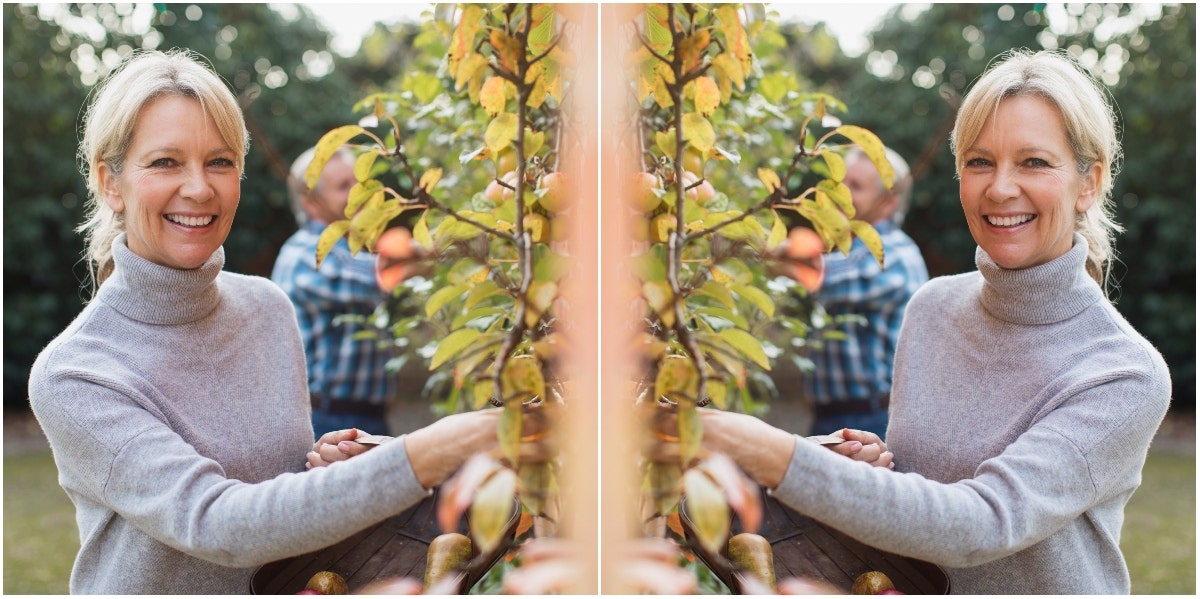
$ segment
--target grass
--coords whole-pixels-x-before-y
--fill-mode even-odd
[[[67,594],[71,567],[79,546],[73,506],[57,483],[57,475],[49,450],[4,456],[4,537],[3,594]],[[1128,504],[1121,545],[1131,572],[1133,593],[1195,595],[1196,589],[1196,462],[1194,453],[1151,451],[1143,475],[1143,484]]]

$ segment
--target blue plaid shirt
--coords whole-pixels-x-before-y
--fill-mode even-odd
[[[333,402],[348,401],[385,405],[391,391],[392,381],[385,368],[389,356],[387,350],[378,348],[376,340],[357,340],[352,337],[363,328],[361,324],[349,322],[334,324],[335,317],[350,314],[369,316],[383,297],[374,279],[374,255],[364,252],[352,256],[345,238],[338,241],[318,270],[316,266],[316,247],[325,223],[309,221],[285,242],[275,263],[271,278],[287,293],[294,306],[305,348],[310,394],[328,397]]]
[[[900,228],[889,220],[875,224],[885,247],[885,266],[882,270],[863,242],[856,237],[849,255],[835,252],[826,257],[826,279],[816,298],[832,316],[858,314],[866,319],[866,324],[847,323],[842,326],[849,339],[824,341],[821,348],[810,355],[816,367],[808,379],[808,388],[815,404],[824,405],[845,401],[868,400],[891,391],[894,353],[905,307],[916,289],[928,279],[927,269],[917,246]]]

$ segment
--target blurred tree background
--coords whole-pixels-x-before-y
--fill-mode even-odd
[[[441,54],[424,46],[442,42],[427,24],[377,25],[353,57],[331,52],[330,37],[304,5],[224,4],[113,4],[3,5],[4,161],[4,410],[27,410],[27,372],[36,355],[79,311],[88,295],[81,238],[73,229],[82,219],[86,191],[75,159],[82,108],[91,86],[134,48],[188,47],[208,57],[242,101],[252,135],[238,220],[226,245],[228,270],[267,276],[282,243],[295,227],[283,184],[289,162],[329,128],[356,120],[352,105],[369,93],[396,88],[420,91],[420,82],[403,78],[437,70],[427,57]],[[1012,47],[1067,48],[1108,85],[1121,114],[1125,159],[1114,190],[1118,219],[1128,230],[1118,240],[1119,310],[1163,352],[1172,370],[1176,410],[1195,410],[1195,4],[1067,4],[898,4],[870,36],[870,48],[860,56],[846,56],[824,26],[784,23],[768,39],[774,51],[759,54],[764,74],[781,64],[802,80],[804,90],[827,92],[846,103],[844,121],[867,127],[911,161],[916,181],[913,202],[905,228],[923,250],[932,276],[973,270],[974,243],[962,219],[948,138],[958,100],[993,57]]]

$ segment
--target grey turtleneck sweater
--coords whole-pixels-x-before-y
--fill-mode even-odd
[[[907,309],[896,356],[887,443],[895,454],[896,470],[869,467],[799,439],[784,481],[772,493],[786,504],[880,549],[940,564],[948,570],[955,594],[1129,594],[1130,579],[1119,545],[1125,505],[1139,484],[1148,447],[1167,409],[1171,393],[1168,369],[1159,353],[1124,320],[1084,271],[1087,243],[1077,234],[1071,251],[1048,263],[1023,270],[1000,269],[982,250],[976,251],[977,272],[933,279],[918,291]]]
[[[177,270],[149,262],[128,250],[123,233],[114,243],[115,271],[77,318],[40,354],[30,374],[30,402],[53,450],[61,484],[75,505],[82,544],[69,582],[72,594],[191,594],[246,593],[255,566],[322,548],[399,512],[428,495],[415,478],[401,442],[386,444],[352,460],[305,472],[305,454],[313,445],[303,350],[292,307],[286,295],[267,279],[223,272],[223,248],[197,270]]]

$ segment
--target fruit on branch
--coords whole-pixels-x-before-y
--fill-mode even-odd
[[[321,571],[314,574],[308,581],[305,586],[305,590],[311,590],[321,594],[330,595],[344,595],[349,594],[349,589],[347,584],[343,577],[335,572],[327,571]]]
[[[390,293],[401,283],[413,275],[417,269],[416,263],[422,256],[414,245],[411,233],[404,227],[395,227],[384,232],[376,242],[375,247],[377,254],[375,269],[375,277],[378,287],[385,292]]]
[[[806,227],[796,227],[789,232],[787,242],[775,251],[774,259],[779,263],[771,269],[773,273],[791,278],[802,285],[809,292],[816,292],[823,283],[825,272],[823,257],[825,252],[824,242],[816,232]]]
[[[770,543],[762,536],[751,533],[741,533],[731,537],[727,543],[728,557],[737,569],[753,577],[773,591],[776,587],[776,575],[774,567],[773,552]]]
[[[491,180],[485,189],[484,194],[489,200],[498,205],[511,200],[515,197],[515,190],[517,183],[517,175],[516,171],[511,171],[500,176],[499,178],[504,184],[499,182],[495,179]]]
[[[517,158],[515,149],[510,147],[499,152],[496,159],[497,177],[501,177],[507,173],[515,171],[517,166]]]
[[[555,213],[560,212],[570,207],[573,196],[565,175],[559,172],[552,172],[541,177],[540,186],[542,193],[538,203],[548,211]]]
[[[434,538],[427,549],[426,566],[424,576],[423,587],[427,589],[438,582],[444,577],[461,569],[469,562],[473,548],[470,538],[457,532],[453,532],[440,535]]]
[[[523,226],[530,234],[531,241],[534,243],[541,243],[550,240],[550,221],[544,216],[537,213],[530,213],[525,216],[523,220]]]
[[[683,178],[686,198],[694,201],[703,206],[715,195],[716,191],[712,184],[706,179],[698,185],[695,183],[701,179],[698,175],[690,171],[684,171]]]
[[[866,595],[871,595],[880,594],[886,591],[895,589],[894,584],[885,573],[878,571],[868,571],[858,576],[853,583],[851,590],[851,594]]]
[[[657,176],[648,172],[640,172],[635,175],[632,187],[629,191],[630,205],[634,210],[644,213],[649,213],[655,210],[662,202],[661,195],[662,191],[660,182]]]

